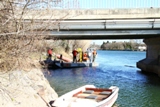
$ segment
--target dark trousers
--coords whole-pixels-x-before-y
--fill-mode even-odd
[[[73,56],[73,63],[76,62],[77,64],[77,61],[76,56]]]
[[[93,55],[93,62],[95,62],[96,55]]]
[[[50,53],[48,56],[48,59],[52,60],[52,55]]]

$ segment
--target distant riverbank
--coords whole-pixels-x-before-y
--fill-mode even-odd
[[[126,41],[122,42],[118,42],[114,41],[110,42],[109,41],[101,43],[103,44],[101,45],[92,44],[91,47],[96,47],[97,49],[104,50],[112,50],[119,51],[117,50],[128,51],[146,51],[147,47],[146,44],[142,43],[137,43],[136,41],[132,40],[127,42]]]
[[[106,49],[108,50],[100,49],[98,50],[107,51],[140,51],[138,52],[144,51],[145,52],[147,50],[116,50],[118,49],[112,50],[110,50]]]

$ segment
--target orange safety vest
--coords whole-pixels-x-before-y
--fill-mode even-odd
[[[87,54],[85,52],[83,55],[83,59],[86,60],[87,60]]]

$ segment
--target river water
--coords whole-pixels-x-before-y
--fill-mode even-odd
[[[59,96],[74,89],[87,84],[92,84],[98,87],[100,87],[104,88],[109,87],[113,85],[120,87],[118,99],[115,103],[114,107],[160,107],[160,79],[157,75],[151,74],[147,74],[140,71],[140,69],[136,68],[136,62],[146,57],[146,52],[128,51],[98,51],[98,55],[95,62],[99,63],[99,67],[88,67],[82,68],[64,69],[50,70],[52,75],[48,75],[47,78],[52,86],[58,94]]]

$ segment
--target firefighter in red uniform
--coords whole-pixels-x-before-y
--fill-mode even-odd
[[[52,53],[53,49],[50,49],[47,51],[48,55],[48,59],[52,59]]]
[[[78,52],[75,48],[72,52],[73,56],[73,63],[76,62],[77,64],[77,60],[76,57],[78,53]]]

